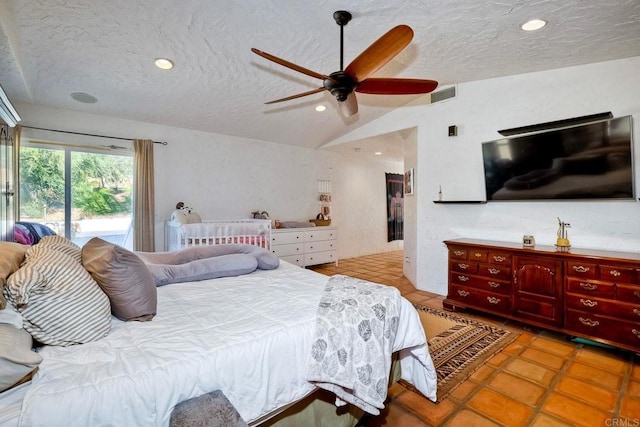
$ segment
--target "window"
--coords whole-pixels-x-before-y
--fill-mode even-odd
[[[43,223],[80,246],[84,245],[91,238],[96,236],[128,248],[132,249],[132,229],[133,153],[125,147],[112,148],[99,146],[84,146],[31,140],[23,138],[20,154],[20,221],[36,222]]]

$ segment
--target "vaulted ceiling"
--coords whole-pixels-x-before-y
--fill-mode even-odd
[[[341,115],[335,99],[326,92],[268,106],[264,102],[321,87],[321,81],[265,60],[251,52],[252,46],[325,75],[340,69],[340,29],[332,17],[335,10],[348,10],[354,18],[344,29],[345,65],[394,25],[406,24],[413,28],[415,36],[407,48],[376,73],[375,77],[411,77],[437,80],[443,86],[495,77],[630,57],[640,55],[640,0],[492,0],[409,0],[381,2],[377,0],[318,0],[311,2],[288,0],[251,0],[243,1],[197,0],[0,0],[0,84],[13,103],[24,102],[313,148],[319,147],[392,110],[418,98],[428,104],[429,96],[386,96],[358,94],[359,114],[346,119]],[[519,25],[531,18],[545,19],[548,25],[537,32],[523,32]],[[176,66],[166,72],[154,67],[154,58],[169,57]],[[86,93],[98,99],[96,103],[81,103],[69,96],[73,93]],[[329,107],[321,114],[313,110],[319,103]]]

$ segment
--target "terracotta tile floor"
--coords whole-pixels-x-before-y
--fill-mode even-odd
[[[395,426],[405,427],[420,426],[588,426],[621,427],[640,426],[640,357],[632,353],[572,342],[563,335],[548,331],[533,329],[520,324],[469,312],[459,312],[460,315],[502,324],[521,333],[519,338],[491,359],[440,403],[435,404],[399,385],[394,385],[390,391],[387,406],[381,415],[367,420],[362,427]],[[338,268],[333,264],[311,267],[316,271],[327,275],[344,274],[397,287],[408,300],[441,309],[443,296],[418,290],[402,275],[403,251],[385,253],[340,260]]]

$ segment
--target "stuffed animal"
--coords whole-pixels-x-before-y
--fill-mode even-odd
[[[194,212],[193,212],[192,208],[185,206],[183,202],[178,202],[176,205],[176,209],[171,215],[171,221],[176,222],[181,224],[200,223],[202,222],[200,215]]]
[[[257,210],[252,212],[251,213],[254,219],[268,219],[269,217],[268,211],[261,211]]]

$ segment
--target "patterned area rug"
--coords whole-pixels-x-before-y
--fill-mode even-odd
[[[438,402],[450,394],[453,389],[463,382],[489,359],[517,338],[519,334],[494,325],[462,317],[452,313],[439,310],[413,303],[419,313],[428,341],[429,349],[436,368],[438,387],[437,396]],[[415,391],[411,385],[403,381],[403,385]]]

